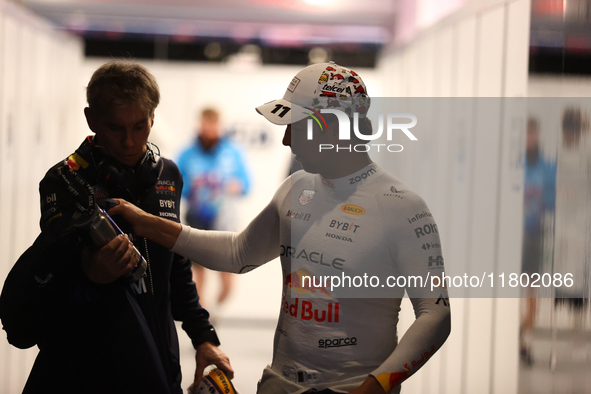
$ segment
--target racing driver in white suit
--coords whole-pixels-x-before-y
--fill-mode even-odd
[[[281,185],[266,208],[240,233],[198,230],[147,214],[123,200],[108,213],[122,215],[132,224],[137,235],[147,237],[204,266],[216,270],[239,273],[247,272],[279,256],[284,274],[283,296],[275,339],[272,363],[264,370],[258,389],[259,394],[299,393],[399,393],[401,382],[416,372],[443,344],[450,332],[450,308],[446,289],[438,286],[433,292],[419,284],[443,273],[443,260],[437,226],[423,199],[398,180],[370,160],[368,153],[358,148],[363,141],[355,134],[372,134],[372,124],[365,116],[370,104],[365,85],[356,72],[331,62],[306,67],[292,79],[283,98],[258,107],[257,111],[274,124],[286,126],[283,143],[291,148],[304,170],[294,174]],[[398,342],[397,334],[398,315],[405,289],[411,300],[417,318]],[[352,127],[350,141],[339,140],[339,117],[349,117]],[[345,150],[332,148],[345,144]],[[343,112],[335,116],[334,110]]]

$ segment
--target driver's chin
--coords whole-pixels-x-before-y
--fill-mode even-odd
[[[304,171],[308,172],[309,173],[315,174],[320,172],[318,166],[306,160],[302,160],[301,158],[298,161],[297,159],[295,160],[300,162]]]

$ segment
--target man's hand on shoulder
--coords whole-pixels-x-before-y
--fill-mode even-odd
[[[132,256],[133,245],[129,240],[128,236],[124,234],[116,237],[103,247],[95,251],[91,251],[87,246],[82,250],[82,268],[85,275],[93,282],[99,284],[108,284],[113,282],[122,276],[131,273],[137,262]]]
[[[219,347],[210,342],[206,342],[200,345],[199,345],[196,351],[196,368],[195,377],[193,385],[197,386],[202,379],[205,368],[210,365],[215,365],[226,374],[226,376],[231,380],[234,376],[234,372],[230,364],[229,358],[219,349]]]
[[[134,234],[136,236],[140,236],[145,237],[146,235],[143,230],[147,230],[147,228],[150,224],[149,222],[151,215],[133,204],[123,199],[117,198],[113,198],[112,201],[117,204],[112,207],[107,211],[109,215],[113,216],[116,215],[120,215],[128,222],[132,225]]]
[[[384,390],[375,377],[369,375],[366,379],[361,386],[349,392],[348,394],[385,394]]]

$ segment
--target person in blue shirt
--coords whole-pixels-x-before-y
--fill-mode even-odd
[[[543,257],[544,225],[545,218],[555,210],[556,179],[556,164],[545,159],[540,152],[539,139],[539,124],[537,120],[529,117],[527,125],[526,152],[524,186],[524,229],[522,255],[522,273],[527,273],[532,279],[532,274],[540,274]],[[520,353],[522,358],[528,365],[532,363],[531,346],[531,339],[535,323],[536,309],[535,288],[527,288],[527,298],[521,326],[521,338]]]
[[[184,181],[182,195],[189,207],[185,219],[187,224],[198,229],[211,230],[234,230],[232,224],[221,218],[227,218],[233,215],[222,215],[224,209],[228,209],[227,202],[228,198],[248,194],[250,187],[250,180],[243,155],[239,147],[221,133],[220,116],[216,109],[207,108],[201,111],[199,122],[199,127],[195,141],[181,155],[177,163]],[[221,290],[216,302],[221,305],[227,298],[231,290],[232,280],[232,273],[221,273]],[[203,267],[193,264],[194,280],[198,287],[203,293],[205,271]]]
[[[556,163],[550,162],[541,155],[539,144],[539,126],[537,120],[529,118],[527,128],[526,153],[524,203],[524,222],[526,235],[539,240],[543,229],[543,221],[545,213],[554,211],[555,203],[556,175]],[[525,259],[523,267],[527,273],[539,272],[539,259]]]

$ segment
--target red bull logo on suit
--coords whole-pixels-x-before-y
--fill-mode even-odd
[[[301,294],[301,295],[309,293],[309,292],[314,293],[318,291],[322,294],[329,296],[331,296],[331,293],[325,287],[321,286],[315,286],[312,284],[312,280],[308,279],[304,281],[302,277],[312,278],[312,274],[305,268],[302,268],[298,270],[289,274],[285,278],[284,285],[294,290],[297,294]]]

